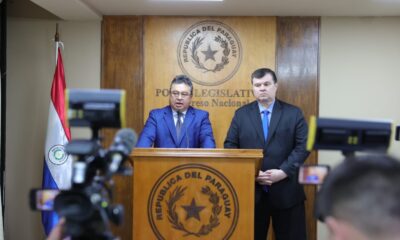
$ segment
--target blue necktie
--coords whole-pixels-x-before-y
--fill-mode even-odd
[[[263,117],[262,115],[262,120],[263,130],[265,142],[267,141],[268,133],[269,123],[268,118],[269,112],[268,110],[264,110],[263,112],[262,110]],[[262,187],[265,192],[269,192],[268,191],[269,186],[265,185],[262,186]]]
[[[262,111],[263,114],[262,121],[264,136],[265,141],[267,141],[268,133],[269,123],[268,119],[269,111],[267,110]]]

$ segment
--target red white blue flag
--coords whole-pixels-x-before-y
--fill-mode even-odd
[[[65,146],[71,138],[71,134],[66,121],[64,91],[66,87],[63,63],[59,43],[58,41],[56,46],[57,54],[57,62],[51,89],[51,98],[49,112],[47,134],[44,155],[43,180],[42,187],[45,189],[69,189],[71,185],[72,165],[72,157],[65,152]],[[58,215],[53,211],[42,211],[42,221],[47,236],[53,227],[58,223]]]

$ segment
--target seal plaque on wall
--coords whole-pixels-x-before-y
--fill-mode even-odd
[[[148,200],[148,217],[151,228],[158,239],[229,239],[233,234],[237,224],[239,215],[239,208],[237,195],[231,183],[222,173],[215,169],[205,165],[199,164],[184,164],[171,169],[162,175],[157,181],[153,187]]]
[[[197,23],[189,27],[184,33],[180,39],[177,51],[179,65],[182,71],[187,75],[195,82],[201,85],[210,86],[214,86],[219,85],[227,81],[233,77],[237,71],[241,63],[242,57],[242,49],[240,39],[233,29],[227,25],[221,22],[213,20],[206,20]]]

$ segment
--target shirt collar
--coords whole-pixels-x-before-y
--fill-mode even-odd
[[[173,113],[173,116],[176,117],[177,117],[177,111],[175,111],[175,110],[171,108]],[[183,117],[184,116],[185,116],[187,111],[188,110],[181,112]]]
[[[258,105],[260,113],[261,113],[266,110],[270,113],[272,113],[273,108],[275,103],[275,99],[269,106],[267,109],[262,105],[258,102]]]

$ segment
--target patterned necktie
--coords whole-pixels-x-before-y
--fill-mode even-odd
[[[182,123],[181,118],[183,114],[181,113],[183,112],[177,111],[177,115],[176,130],[178,140],[180,138],[181,130]]]
[[[263,112],[262,110],[263,115],[262,120],[263,130],[265,143],[267,141],[268,133],[269,123],[268,118],[269,112],[268,110],[264,110]]]

